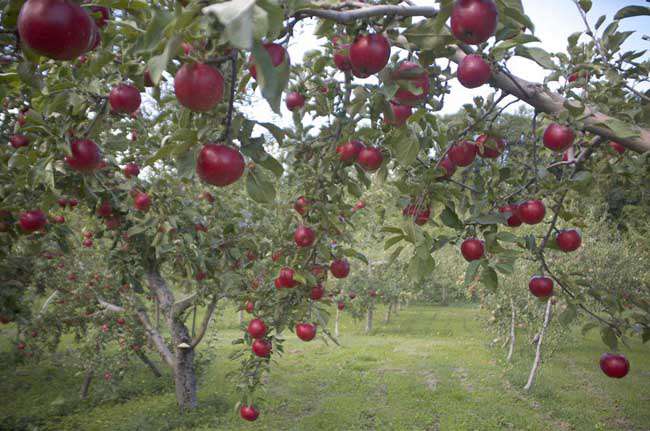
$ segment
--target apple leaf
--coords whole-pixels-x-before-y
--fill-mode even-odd
[[[249,171],[246,181],[246,188],[250,197],[257,202],[262,203],[271,203],[275,200],[276,192],[273,185],[263,174],[260,170],[256,169]]]
[[[266,13],[263,9],[255,7],[255,0],[232,0],[221,3],[213,4],[202,9],[203,14],[207,15],[211,14],[216,16],[217,18],[225,28],[225,34],[226,38],[234,47],[249,50],[253,47],[253,36],[256,25],[262,25],[266,22],[264,33],[268,28],[268,23],[266,20]]]
[[[174,56],[178,50],[182,41],[182,37],[180,34],[176,34],[169,39],[162,54],[150,58],[148,62],[148,67],[151,79],[154,84],[158,84],[163,73],[166,69],[169,62]]]
[[[460,230],[464,229],[464,224],[453,210],[446,206],[440,215],[441,220],[445,225],[454,229]]]
[[[527,58],[532,60],[544,68],[549,69],[555,69],[556,66],[552,59],[551,55],[542,48],[534,47],[517,46],[515,50],[516,55]]]
[[[604,344],[605,344],[613,351],[617,351],[618,341],[616,335],[611,327],[606,326],[601,328],[601,338]]]
[[[467,286],[471,283],[472,283],[475,278],[479,268],[480,264],[480,260],[476,260],[469,263],[466,269],[464,281],[464,285]]]
[[[289,75],[290,69],[287,55],[284,61],[276,67],[272,65],[270,57],[268,53],[259,42],[255,42],[252,49],[257,73],[257,81],[263,95],[275,113],[280,113],[281,96],[289,81]]]
[[[481,274],[480,279],[481,283],[491,290],[495,292],[498,287],[498,276],[495,270],[488,266],[484,266],[483,270]]]
[[[650,15],[650,7],[644,6],[626,6],[618,11],[613,18],[616,20],[633,17],[640,16]]]
[[[591,9],[592,5],[592,1],[590,0],[579,0],[579,4],[581,8],[584,12],[589,12]]]
[[[563,326],[567,326],[571,324],[576,318],[577,316],[577,312],[576,307],[570,304],[559,316],[558,318],[560,322]]]

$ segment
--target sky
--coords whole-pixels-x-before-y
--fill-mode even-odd
[[[524,10],[536,26],[535,35],[543,42],[536,44],[549,52],[566,52],[567,40],[568,36],[576,32],[584,30],[584,24],[578,11],[572,0],[523,0]],[[313,23],[306,21],[297,27],[288,48],[292,64],[299,63],[305,52],[325,43],[313,35]],[[451,93],[445,100],[445,106],[441,113],[455,113],[466,103],[471,102],[473,97],[480,95],[486,96],[494,90],[488,85],[472,90],[463,87],[454,79],[451,83]],[[259,94],[258,89],[251,107],[242,107],[244,112],[256,120],[272,122],[285,127],[292,124],[292,115],[282,103],[282,115],[274,114]],[[621,21],[620,29],[637,31],[623,46],[624,50],[637,50],[650,49],[650,42],[642,40],[643,34],[650,35],[650,16],[625,19]],[[607,15],[607,22],[600,28],[603,30],[618,10],[627,5],[649,5],[645,0],[593,0],[593,7],[587,15],[592,28],[600,15]],[[512,73],[530,81],[542,82],[546,72],[530,60],[517,57],[509,61],[508,66]],[[415,0],[414,2],[421,5],[431,4],[431,0]],[[517,110],[517,104],[508,109]],[[644,58],[650,58],[648,54]]]

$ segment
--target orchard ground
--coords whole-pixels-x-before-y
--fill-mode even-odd
[[[204,356],[217,346],[211,363],[200,361],[199,386],[200,408],[190,414],[179,415],[168,370],[161,366],[165,376],[157,379],[138,361],[116,385],[106,383],[100,374],[93,383],[89,401],[79,401],[79,390],[83,376],[66,367],[63,348],[55,362],[16,368],[4,366],[0,372],[0,389],[4,397],[0,407],[0,429],[95,430],[408,430],[650,430],[650,347],[634,341],[625,352],[631,363],[630,375],[621,380],[606,378],[599,369],[597,361],[604,348],[595,331],[584,337],[576,332],[544,363],[531,393],[522,392],[534,353],[529,334],[520,332],[512,366],[502,362],[506,352],[487,343],[493,337],[483,329],[481,311],[471,306],[438,307],[430,306],[411,306],[403,310],[387,325],[382,322],[384,311],[381,307],[376,311],[375,328],[370,336],[363,334],[364,322],[355,321],[345,312],[342,321],[340,347],[318,339],[305,344],[289,333],[284,355],[278,358],[268,379],[261,417],[255,424],[243,422],[233,408],[238,400],[226,375],[238,366],[226,356],[235,349],[230,341],[240,335],[237,313],[230,307],[220,311],[213,322],[210,341],[199,348]],[[8,355],[14,330],[10,325],[0,329],[0,349],[2,356]]]

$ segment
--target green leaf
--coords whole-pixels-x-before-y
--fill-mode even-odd
[[[250,171],[249,171],[246,182],[246,188],[249,195],[255,201],[262,203],[271,203],[275,200],[276,192],[273,183],[268,180],[259,170],[255,169]]]
[[[575,306],[571,305],[569,305],[559,316],[558,318],[560,322],[563,326],[567,326],[573,322],[576,319],[577,315],[577,311]]]
[[[492,291],[496,291],[498,287],[498,276],[495,270],[488,266],[484,266],[483,270],[480,277],[480,282]]]
[[[148,67],[152,82],[158,84],[163,73],[166,69],[169,62],[175,55],[178,51],[182,41],[182,35],[178,34],[174,34],[168,41],[162,54],[150,58],[148,62]]]
[[[555,69],[556,67],[555,63],[554,63],[550,54],[541,48],[533,47],[517,46],[515,50],[516,55],[523,57],[528,58],[534,61],[544,68],[549,69]]]
[[[481,263],[479,260],[475,260],[471,262],[470,262],[467,267],[466,269],[464,281],[464,285],[467,286],[474,281],[475,278]]]
[[[617,351],[618,341],[616,335],[613,330],[613,329],[608,326],[601,328],[601,338],[604,344],[605,344],[613,351]]]
[[[626,139],[632,139],[640,137],[640,130],[636,127],[623,121],[619,120],[615,118],[608,118],[607,122],[600,122],[595,125],[606,128],[612,130],[618,137]]]
[[[388,250],[389,249],[394,245],[402,241],[404,237],[402,236],[404,235],[398,235],[386,240],[386,241],[384,245],[384,250]]]
[[[289,68],[288,58],[286,55],[284,61],[279,65],[275,67],[272,65],[270,57],[268,53],[259,42],[254,42],[252,51],[257,72],[257,81],[264,97],[275,112],[280,114],[280,106],[282,93],[286,87],[289,81]]]
[[[258,122],[259,125],[267,129],[272,135],[276,140],[279,145],[282,146],[285,134],[284,130],[274,124],[265,122]]]
[[[138,55],[152,51],[164,40],[164,31],[167,25],[173,20],[173,16],[169,12],[158,9],[154,9],[153,16],[149,19],[149,23],[144,33],[138,37],[133,46],[133,54]]]
[[[391,149],[393,154],[400,164],[404,166],[410,165],[415,161],[420,150],[420,144],[409,128],[393,128],[386,136],[386,143]]]
[[[615,14],[614,19],[617,20],[633,17],[640,16],[650,15],[650,7],[644,6],[628,6],[621,9]]]
[[[592,6],[592,1],[590,0],[579,0],[579,4],[583,11],[588,12],[589,12]]]
[[[595,29],[598,30],[602,25],[606,19],[606,15],[601,15],[603,16],[600,16],[595,25]]]
[[[445,207],[440,216],[441,221],[447,226],[457,230],[461,230],[465,227],[463,223],[454,211],[448,207]]]
[[[263,9],[255,6],[255,0],[232,0],[221,3],[213,4],[202,9],[202,13],[215,15],[225,28],[225,34],[226,38],[234,47],[249,50],[253,47],[253,36],[255,29],[255,24],[260,25],[265,19],[263,18],[266,14]],[[268,21],[265,26],[264,33],[266,33],[268,26]]]

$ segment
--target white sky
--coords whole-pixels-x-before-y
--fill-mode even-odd
[[[524,10],[536,27],[535,35],[542,41],[539,45],[549,52],[566,52],[567,37],[575,32],[584,30],[584,24],[572,0],[523,0]],[[292,64],[300,63],[305,52],[323,44],[326,41],[317,39],[313,34],[313,25],[307,20],[301,25],[297,26],[289,46],[289,52]],[[282,116],[274,114],[259,94],[258,90],[252,106],[243,108],[245,114],[258,121],[273,122],[284,127],[292,125],[292,115],[282,103]],[[457,111],[466,103],[471,102],[472,98],[478,95],[486,95],[494,90],[488,86],[472,90],[463,88],[455,79],[451,84],[451,93],[446,99],[442,113],[452,113]],[[593,0],[592,10],[588,14],[590,25],[594,25],[599,16],[606,14],[608,19],[600,29],[602,31],[611,20],[616,11],[627,5],[648,5],[644,0]],[[624,50],[636,49],[641,50],[650,48],[650,42],[641,39],[650,22],[648,16],[625,19],[621,21],[620,30],[636,30],[635,34],[629,38],[623,46]],[[514,58],[508,64],[511,71],[516,75],[531,81],[542,81],[545,74],[544,70],[533,62],[522,58]],[[425,0],[416,0],[415,3],[424,5],[432,2]],[[510,109],[517,109],[515,105]]]

